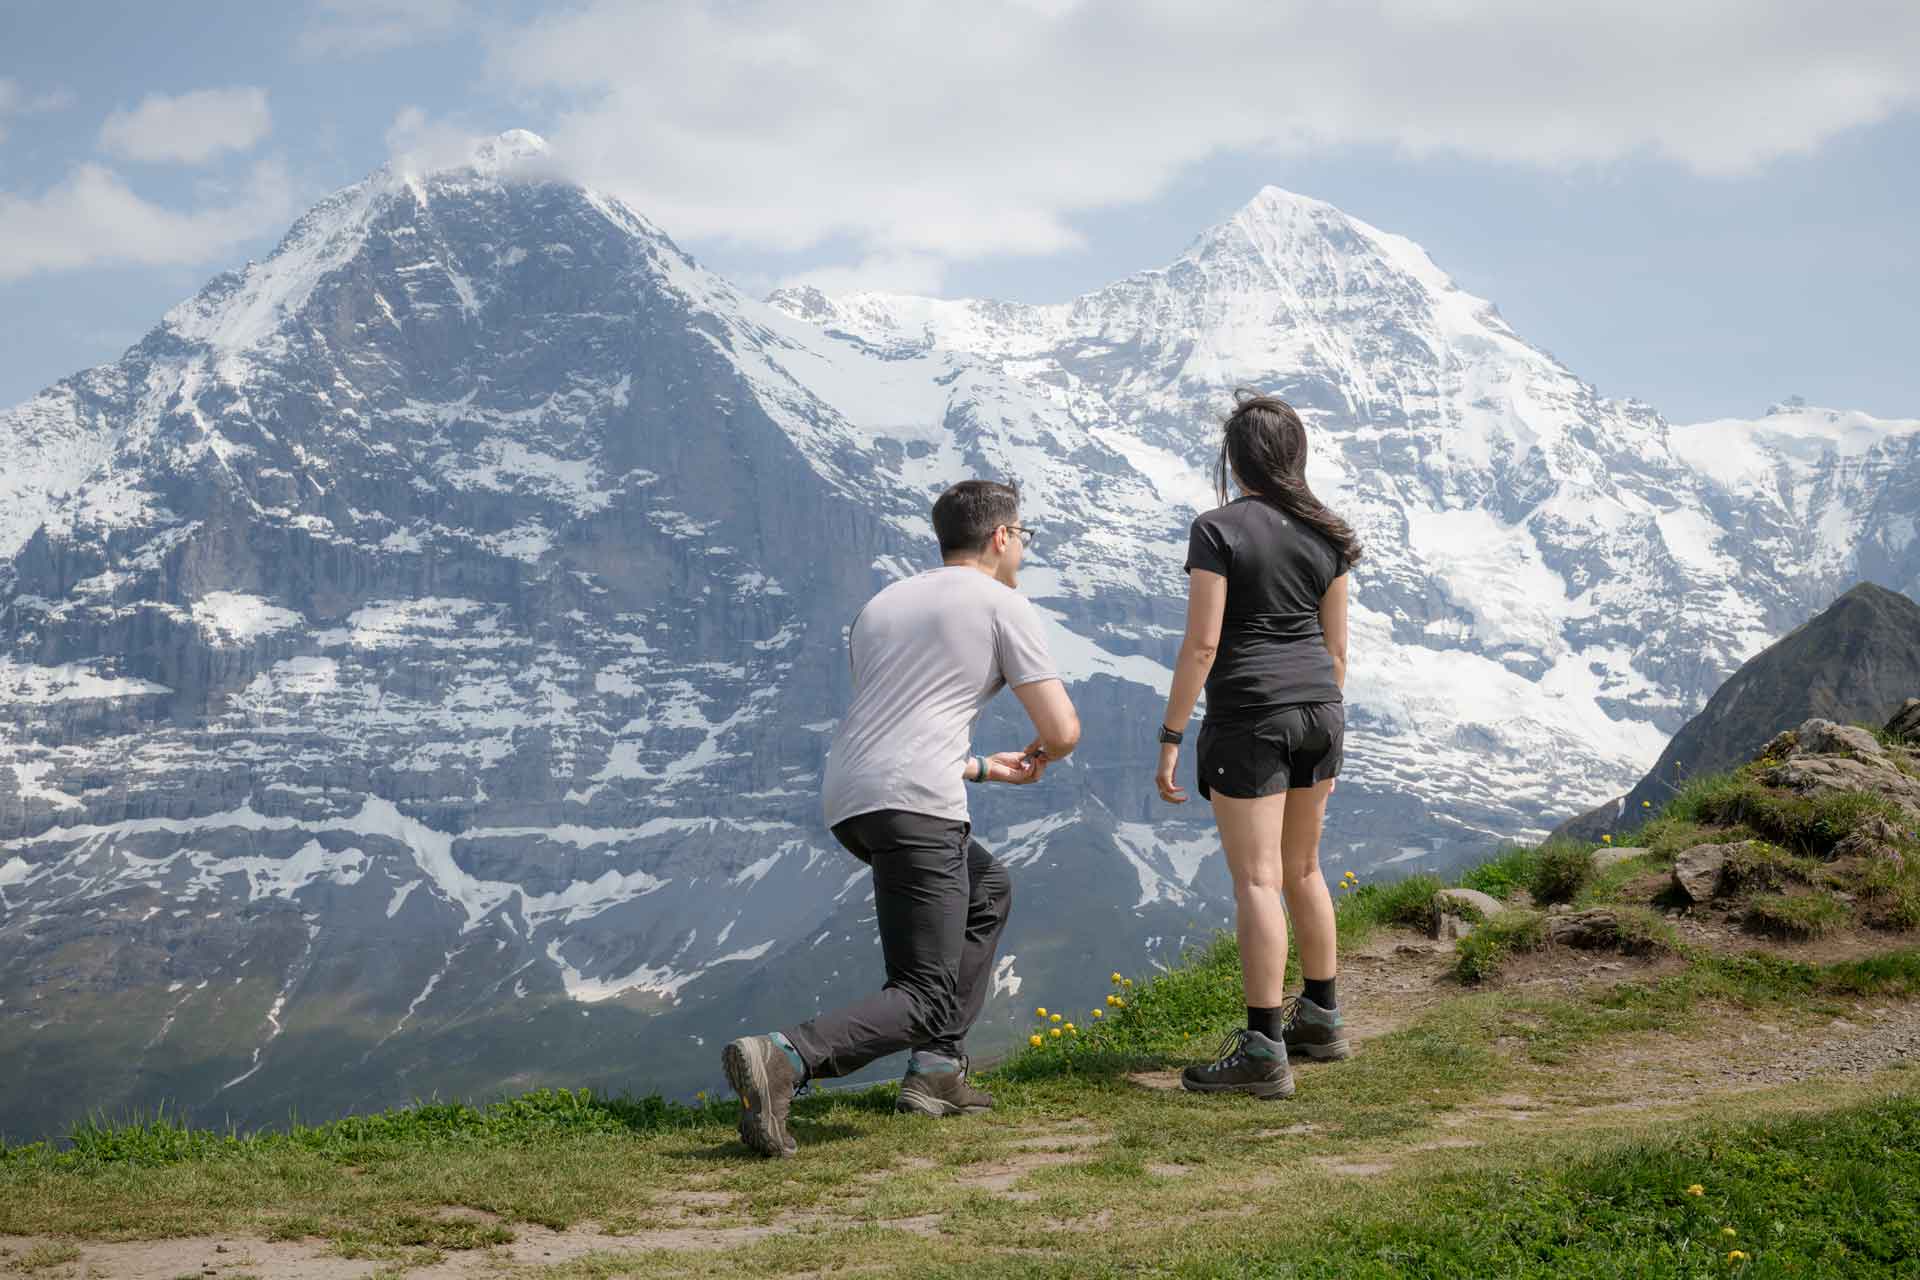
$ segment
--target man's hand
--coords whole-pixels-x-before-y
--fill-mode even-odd
[[[1179,751],[1179,744],[1165,743],[1161,745],[1159,762],[1155,784],[1162,798],[1170,803],[1183,804],[1187,802],[1187,793],[1177,784],[1176,775]]]
[[[987,757],[988,765],[987,780],[1012,785],[1027,785],[1039,780],[1045,770],[1046,758],[1043,754],[1035,755],[1030,748],[1029,752],[1000,752]]]

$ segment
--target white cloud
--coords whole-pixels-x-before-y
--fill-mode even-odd
[[[390,161],[396,168],[422,172],[457,166],[469,160],[479,139],[474,131],[462,128],[447,121],[430,118],[425,111],[415,105],[401,110],[384,135]]]
[[[822,267],[802,272],[782,280],[781,287],[813,286],[831,295],[871,290],[922,295],[938,294],[946,277],[946,260],[931,254],[883,254],[869,257],[851,265]]]
[[[316,56],[345,53],[376,53],[443,38],[471,16],[465,0],[317,0],[318,17],[301,33],[300,41],[303,52]]]
[[[133,110],[112,112],[100,131],[100,144],[109,151],[137,161],[202,164],[224,151],[248,151],[270,132],[271,124],[266,91],[255,86],[191,91],[177,96],[150,94]]]
[[[853,0],[635,6],[616,0],[593,0],[492,36],[491,67],[512,85],[569,102],[548,134],[582,176],[624,197],[672,232],[790,251],[846,240],[863,276],[893,264],[1004,253],[1047,253],[1077,245],[1076,214],[1154,198],[1184,168],[1218,151],[1276,152],[1369,144],[1562,169],[1652,155],[1703,174],[1739,174],[1920,103],[1920,4],[1818,5],[1802,0],[1621,0],[1605,5],[1544,5],[1535,0],[1379,0],[1363,7],[1210,0],[986,0],[970,5],[920,6]]]
[[[29,94],[22,89],[17,81],[0,75],[0,143],[7,137],[7,123],[10,116],[30,115],[63,110],[73,105],[75,95],[63,88],[57,88],[38,94]]]
[[[279,162],[258,164],[241,191],[214,206],[181,212],[160,206],[137,195],[113,171],[97,165],[81,165],[63,182],[40,195],[29,197],[0,192],[0,282],[42,272],[109,264],[165,265],[203,263],[288,221],[293,207],[292,184]]]

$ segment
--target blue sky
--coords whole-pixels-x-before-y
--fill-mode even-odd
[[[1640,396],[1677,421],[1756,414],[1787,394],[1891,417],[1920,417],[1920,4],[1710,0],[1551,7],[1518,0],[1392,0],[1342,7],[1265,4],[983,0],[977,5],[582,3],[566,7],[431,0],[144,4],[12,0],[0,13],[0,404],[117,354],[216,271],[265,254],[301,208],[402,152],[430,156],[470,134],[525,126],[546,135],[584,178],[628,198],[707,263],[758,291],[789,280],[1040,301],[1062,299],[1167,260],[1268,182],[1316,196],[1423,244],[1463,287],[1496,301],[1513,326],[1611,396]]]

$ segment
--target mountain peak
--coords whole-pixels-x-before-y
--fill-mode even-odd
[[[549,159],[553,153],[550,145],[539,135],[524,129],[511,129],[490,137],[476,140],[468,167],[488,176],[496,176],[515,169],[528,162]]]

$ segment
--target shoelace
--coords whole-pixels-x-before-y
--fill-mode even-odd
[[[1244,1047],[1248,1037],[1252,1034],[1248,1028],[1239,1028],[1230,1032],[1217,1051],[1211,1070],[1225,1070],[1245,1058]]]

